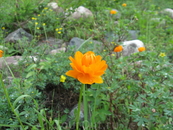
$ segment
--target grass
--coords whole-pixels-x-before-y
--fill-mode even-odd
[[[64,0],[55,1],[65,10],[71,7],[76,8],[82,5],[91,10],[93,14],[92,18],[76,20],[67,20],[62,13],[58,14],[48,7],[47,4],[51,0],[17,0],[13,1],[7,0],[1,0],[0,11],[0,17],[1,23],[0,28],[0,45],[8,48],[7,50],[3,49],[4,53],[3,57],[7,57],[19,55],[23,58],[17,66],[9,65],[1,69],[0,74],[0,128],[11,130],[35,130],[40,129],[44,130],[79,129],[83,126],[87,130],[113,129],[122,130],[142,130],[146,129],[153,130],[170,130],[173,126],[173,97],[173,91],[172,87],[173,81],[173,65],[172,67],[173,49],[173,26],[172,28],[173,20],[168,15],[164,15],[160,13],[163,9],[172,7],[173,3],[168,0],[164,1],[160,0],[126,0],[122,1],[118,0],[106,0],[88,1],[82,0],[78,1]],[[50,48],[49,44],[41,47],[37,46],[37,42],[50,37],[64,40],[64,42],[68,42],[74,37],[78,37],[86,40],[77,50],[82,52],[93,51],[97,55],[101,55],[108,65],[108,68],[102,77],[104,81],[102,84],[98,84],[86,85],[83,95],[84,107],[80,105],[84,112],[84,121],[78,121],[80,112],[77,110],[73,118],[69,118],[69,112],[78,102],[79,94],[82,101],[81,85],[83,85],[75,79],[64,75],[70,68],[68,57],[74,55],[74,48],[67,49],[68,51],[59,53],[52,55],[45,52]],[[139,30],[138,39],[145,43],[146,51],[134,54],[128,57],[120,57],[112,51],[115,45],[121,45],[129,30]],[[20,27],[33,35],[34,39],[29,44],[25,41],[20,42],[20,50],[15,48],[15,43],[5,43],[4,39],[7,35]],[[112,9],[116,9],[121,13],[121,17],[117,19],[116,14],[111,16],[108,12]],[[115,35],[112,41],[105,40],[105,35],[112,33]],[[100,45],[95,45],[90,40],[96,40],[103,43]],[[161,21],[155,21],[151,18],[160,18]],[[27,56],[36,56],[36,61]],[[127,4],[127,7],[122,6],[123,2]],[[118,24],[113,23],[118,20]],[[13,77],[11,81],[9,75]],[[57,45],[62,47],[65,45]],[[65,78],[62,81],[61,77]]]

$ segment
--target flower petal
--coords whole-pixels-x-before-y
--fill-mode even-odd
[[[78,71],[74,70],[68,70],[70,71],[66,72],[66,75],[74,78],[77,78],[80,73]]]

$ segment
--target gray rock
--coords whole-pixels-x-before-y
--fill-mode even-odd
[[[0,46],[0,50],[8,50],[8,48],[1,45]]]
[[[57,49],[51,50],[49,54],[55,55],[57,53],[65,52],[66,50],[66,48],[64,47],[60,48]]]
[[[24,40],[30,42],[33,38],[33,36],[32,35],[28,33],[24,30],[21,28],[20,28],[15,31],[9,34],[5,39],[6,42],[11,42],[16,43],[18,41],[23,41]]]
[[[21,60],[23,58],[20,56],[13,56],[9,57],[4,57],[0,58],[0,69],[2,69],[6,67],[7,67],[7,64],[8,66],[14,64],[12,65],[17,65],[18,64],[18,60]]]
[[[139,30],[128,30],[129,36],[128,40],[134,40],[138,38]]]
[[[8,76],[12,76],[10,71],[9,71],[8,67],[10,67],[11,70],[15,77],[20,77],[20,73],[19,70],[23,71],[22,70],[21,66],[18,65],[19,61],[23,60],[23,62],[26,62],[25,58],[27,58],[32,61],[34,62],[38,60],[35,56],[30,56],[23,58],[25,57],[19,56],[11,56],[9,57],[1,57],[0,60],[0,70],[2,70],[5,74],[8,78]]]
[[[56,2],[50,2],[50,4],[49,2],[47,6],[54,10],[57,14],[63,13],[64,11],[61,7],[60,8]]]
[[[69,46],[75,46],[76,48],[80,47],[80,45],[86,40],[81,39],[77,37],[75,37],[71,39],[69,43]]]
[[[88,9],[82,6],[80,6],[74,10],[76,11],[74,12],[69,16],[66,18],[69,19],[75,19],[86,18],[94,16],[93,15],[93,13]],[[72,9],[68,10],[67,9],[67,13],[65,13],[66,16],[69,15],[68,11],[71,13],[71,11]]]
[[[38,42],[38,46],[37,47],[41,49],[39,50],[44,50],[47,55],[48,52],[49,54],[51,50],[55,50],[56,49],[61,48],[64,42],[62,39],[58,39],[50,37],[48,38]]]
[[[69,114],[69,119],[67,120],[70,120],[75,119],[77,114],[76,115],[78,108],[78,104],[76,104],[72,109]],[[80,114],[80,121],[83,121],[84,119],[84,110],[83,103],[81,103]]]
[[[166,24],[166,20],[161,18],[151,18],[151,22],[158,23],[159,26],[165,26]]]
[[[138,40],[132,40],[130,41],[124,41],[122,45],[123,47],[122,55],[124,56],[128,56],[134,53],[139,52],[138,49],[138,48],[143,47],[145,47],[142,41]]]
[[[19,59],[20,60],[22,60],[22,57],[20,56],[13,56],[9,57],[4,57],[0,58],[0,70],[2,70],[4,76],[2,77],[5,78],[4,81],[5,79],[8,80],[6,77],[9,77],[13,76],[14,75],[16,77],[20,77],[20,73],[18,71],[19,68],[17,67]],[[9,66],[11,70],[12,71],[10,72],[8,68]],[[13,75],[12,76],[11,72],[13,73]],[[20,69],[21,71],[21,68]]]
[[[83,48],[93,51],[95,49],[96,50],[100,50],[101,48],[102,42],[96,41],[97,40],[86,39],[88,40],[81,39],[77,37],[75,37],[71,39],[68,45],[67,50],[72,49],[74,49],[74,51],[78,50],[80,47],[80,49]]]
[[[119,40],[119,36],[117,35],[112,31],[108,32],[106,32],[105,35],[104,40],[107,42],[117,42]]]
[[[173,9],[167,8],[162,11],[161,12],[162,14],[167,15],[173,19]]]

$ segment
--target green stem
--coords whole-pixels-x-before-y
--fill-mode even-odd
[[[83,96],[84,110],[84,125],[85,129],[87,129],[88,123],[88,107],[87,103],[88,103],[85,89],[85,85],[84,84],[83,91]]]
[[[84,84],[82,84],[82,87],[80,89],[80,93],[79,97],[78,108],[76,122],[76,130],[80,129],[79,128],[79,124],[80,112],[81,108],[80,110],[81,106],[82,94],[84,86],[86,85]]]

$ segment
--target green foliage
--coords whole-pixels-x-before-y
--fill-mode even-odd
[[[49,88],[51,92],[60,87],[67,89],[74,88],[73,94],[79,92],[81,84],[77,80],[70,77],[66,77],[65,81],[61,82],[61,75],[65,76],[65,73],[70,70],[69,57],[74,55],[74,49],[69,48],[67,52],[62,52],[52,55],[45,52],[50,50],[49,46],[41,48],[35,47],[37,40],[51,36],[68,41],[73,37],[77,37],[89,40],[78,49],[83,52],[94,50],[95,53],[102,56],[109,66],[106,72],[103,76],[104,84],[93,84],[86,89],[86,95],[88,102],[89,115],[88,116],[88,127],[85,122],[80,122],[90,129],[125,129],[123,130],[136,129],[169,130],[173,127],[173,100],[172,96],[173,72],[172,58],[173,32],[173,21],[169,16],[159,14],[161,10],[172,6],[171,1],[152,0],[132,1],[128,0],[124,1],[116,0],[99,0],[95,1],[91,0],[86,1],[82,0],[73,1],[69,0],[58,0],[58,5],[65,10],[71,7],[74,9],[82,5],[90,9],[93,13],[93,17],[86,19],[79,19],[75,20],[66,18],[63,14],[58,14],[46,6],[49,0],[23,0],[9,1],[1,0],[0,21],[1,19],[0,39],[3,46],[9,47],[8,51],[5,52],[5,56],[16,54],[20,50],[14,50],[14,45],[9,43],[4,43],[4,36],[11,32],[16,28],[21,27],[21,23],[26,22],[24,28],[28,30],[34,35],[34,39],[29,46],[21,45],[23,60],[19,61],[19,69],[15,68],[20,72],[21,77],[15,78],[7,83],[3,83],[6,72],[4,68],[0,71],[3,75],[0,79],[0,128],[5,129],[30,129],[34,130],[41,129],[51,130],[56,129],[61,129],[62,124],[68,119],[68,112],[64,111],[63,114],[57,110],[52,101],[57,97],[51,96],[51,100],[52,106],[46,106],[45,99],[47,98],[44,92],[48,91],[46,87],[49,83],[54,85],[58,88]],[[144,41],[147,51],[134,54],[128,57],[119,57],[116,53],[112,52],[115,44],[120,44],[125,38],[129,30],[136,30],[140,32],[138,39]],[[90,39],[98,40],[103,42],[100,49],[90,43]],[[121,18],[109,14],[110,9],[118,9],[121,14]],[[110,33],[116,34],[110,41],[105,41],[105,34]],[[124,2],[128,5],[125,7],[121,6]],[[159,20],[154,20],[151,18],[159,18]],[[71,98],[69,94],[69,102],[71,102]],[[117,25],[114,21],[118,21]],[[11,65],[8,69],[12,69]],[[55,114],[57,117],[52,116]]]

